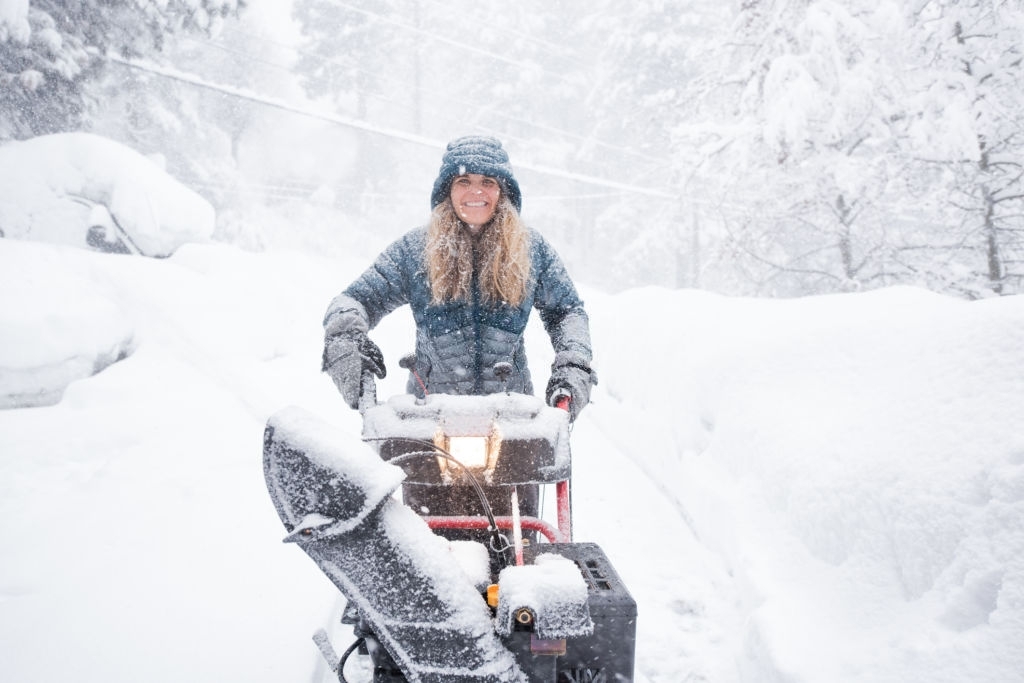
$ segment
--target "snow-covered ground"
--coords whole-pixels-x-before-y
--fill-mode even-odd
[[[1024,431],[1018,427],[1024,404],[1024,297],[966,302],[910,289],[788,300],[729,299],[702,292],[646,289],[610,296],[585,287],[601,381],[573,433],[577,538],[601,543],[638,601],[638,681],[685,681],[985,681],[1024,681]],[[128,355],[52,396],[52,405],[0,410],[0,647],[4,681],[33,682],[311,681],[319,668],[311,633],[329,620],[337,604],[335,589],[297,547],[279,543],[284,532],[264,487],[261,466],[262,431],[268,415],[291,403],[311,411],[357,439],[361,424],[319,370],[322,311],[330,297],[365,266],[364,261],[291,252],[248,253],[226,245],[185,245],[167,260],[104,254],[64,246],[0,239],[0,393],[47,381],[66,364]],[[397,358],[411,347],[410,318],[399,311],[374,332],[391,365],[382,396],[402,390]],[[541,376],[551,356],[542,331],[534,326],[528,338],[534,366]]]
[[[573,431],[576,539],[600,543],[638,602],[637,680],[649,682],[1024,682],[1024,431],[1024,296],[968,302],[907,288],[793,300],[730,299],[703,292],[645,289],[610,296],[584,285],[601,382]],[[21,155],[26,202],[6,196],[7,216],[34,214],[40,192],[86,188],[98,202],[174,252],[164,260],[82,250],[79,232],[41,236],[12,230],[0,243],[0,665],[3,679],[22,683],[171,681],[323,681],[323,666],[309,635],[338,616],[338,592],[296,546],[280,544],[284,531],[262,481],[262,436],[267,417],[289,404],[305,408],[357,443],[362,425],[320,370],[322,312],[330,298],[368,265],[368,254],[275,248],[258,254],[208,241],[211,215],[205,202],[174,203],[174,211],[133,213],[132,207],[157,206],[182,188],[145,161],[89,137],[48,141],[54,153],[82,152],[72,170],[43,155]],[[373,332],[392,368],[380,396],[405,389],[396,360],[413,346],[411,315],[399,310]],[[536,320],[527,335],[538,386],[551,359],[551,348]],[[192,229],[202,243],[179,244]],[[173,226],[149,219],[174,215]]]

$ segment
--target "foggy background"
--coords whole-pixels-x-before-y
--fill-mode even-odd
[[[607,291],[649,285],[761,296],[794,296],[912,284],[969,299],[1021,291],[1024,221],[1024,81],[1022,73],[1024,10],[1019,2],[804,0],[721,2],[717,0],[481,3],[445,0],[177,0],[109,3],[0,0],[0,142],[81,129],[105,136],[160,159],[170,174],[211,201],[217,212],[215,238],[253,250],[288,248],[371,257],[395,237],[427,219],[429,192],[445,141],[463,134],[495,134],[507,147],[524,193],[523,216],[556,245],[576,279]]]

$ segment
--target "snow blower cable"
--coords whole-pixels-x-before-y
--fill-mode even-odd
[[[456,464],[469,480],[480,501],[489,524],[489,531],[491,535],[491,548],[495,553],[504,555],[512,546],[506,538],[501,534],[489,502],[478,480],[466,466],[445,449],[430,441],[406,437],[376,437],[372,438],[364,438],[364,441],[401,441],[429,447],[431,451],[414,451],[394,457],[385,462],[396,464],[412,459],[424,457],[441,457]]]
[[[397,456],[387,460],[388,463],[397,464],[412,459],[424,457],[441,457],[456,464],[469,480],[479,498],[485,514],[492,528],[497,528],[497,524],[486,496],[478,480],[467,467],[446,450],[429,441],[420,439],[401,437],[364,438],[364,441],[401,441],[429,447],[432,451],[414,451]]]
[[[339,683],[348,683],[348,682],[344,674],[344,668],[347,660],[352,653],[361,645],[365,642],[365,637],[360,637],[346,649],[339,659],[337,671]]]

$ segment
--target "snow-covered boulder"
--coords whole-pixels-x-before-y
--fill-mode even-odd
[[[96,281],[76,272],[65,248],[6,240],[0,240],[0,356],[0,409],[50,405],[59,402],[66,387],[73,381],[90,376],[131,353],[133,346],[133,327],[117,306],[101,292]]]
[[[60,243],[109,251],[123,251],[150,256],[168,256],[184,243],[208,241],[214,230],[215,212],[209,202],[171,177],[154,162],[129,147],[102,137],[86,133],[61,133],[10,143],[0,148],[0,229],[4,237]]]

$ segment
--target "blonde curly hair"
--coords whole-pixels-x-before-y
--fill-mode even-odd
[[[529,232],[504,192],[500,198],[494,217],[475,238],[458,217],[449,197],[438,204],[433,210],[428,228],[425,256],[425,263],[432,294],[432,304],[441,304],[459,300],[470,301],[473,272],[478,273],[481,295],[484,303],[491,304],[501,302],[516,306],[521,304],[525,295],[531,267]]]

